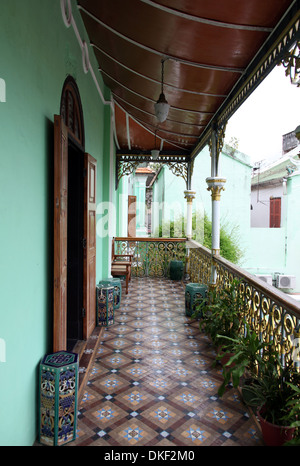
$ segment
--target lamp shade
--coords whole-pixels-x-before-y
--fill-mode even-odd
[[[154,150],[151,150],[151,155],[153,160],[157,160],[159,156],[159,153],[160,151],[156,149],[152,149]]]
[[[170,106],[166,100],[164,95],[162,92],[159,97],[159,100],[154,104],[155,110],[155,115],[159,122],[164,122],[166,119],[167,118]]]

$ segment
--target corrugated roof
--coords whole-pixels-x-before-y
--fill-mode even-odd
[[[298,0],[151,0],[78,0],[78,6],[83,20],[105,84],[110,88],[114,106],[117,152],[124,155],[132,153],[148,153],[155,147],[155,134],[159,142],[161,151],[193,158],[207,141],[213,124],[223,124],[280,60],[279,52],[296,40],[299,27],[294,27],[299,16]],[[164,63],[164,94],[170,105],[169,115],[165,122],[159,124],[154,114],[154,105],[162,91],[161,87],[162,59]]]
[[[252,178],[251,184],[254,185],[260,184],[268,181],[279,180],[283,178],[288,176],[288,172],[287,167],[290,167],[295,170],[295,166],[289,158],[296,158],[300,150],[300,146],[297,147],[278,159],[277,161],[273,162],[266,166],[264,166],[256,171],[254,176]]]

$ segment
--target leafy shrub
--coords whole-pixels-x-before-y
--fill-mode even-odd
[[[239,246],[238,231],[236,226],[231,227],[229,224],[220,226],[220,255],[233,263],[238,263],[242,256],[242,251]],[[205,212],[203,216],[198,213],[193,213],[192,222],[192,238],[204,246],[211,249],[212,231],[212,223]],[[183,215],[181,215],[176,220],[172,220],[167,222],[163,222],[155,233],[154,237],[167,237],[174,238],[185,237],[185,231],[186,221]]]

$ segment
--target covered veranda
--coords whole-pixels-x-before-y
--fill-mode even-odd
[[[82,0],[77,3],[104,81],[111,91],[116,152],[115,163],[111,165],[111,173],[115,173],[115,188],[120,191],[126,175],[132,173],[141,162],[165,163],[186,180],[186,191],[180,194],[187,199],[187,246],[185,250],[185,267],[191,281],[218,288],[224,286],[236,276],[242,279],[249,306],[249,321],[264,334],[276,338],[283,359],[291,356],[293,334],[299,323],[299,306],[282,293],[262,283],[220,257],[220,211],[221,193],[227,181],[220,176],[219,161],[228,120],[277,64],[286,65],[288,78],[295,84],[299,83],[299,71],[297,63],[299,36],[299,1],[201,2],[155,2],[148,0],[117,2]],[[116,318],[116,324],[107,330],[95,329],[96,355],[86,348],[81,355],[93,354],[82,385],[77,444],[122,445],[126,442],[130,445],[178,445],[222,444],[253,445],[261,442],[258,426],[241,404],[236,391],[229,389],[223,402],[216,397],[216,386],[221,379],[220,369],[212,367],[212,349],[198,329],[198,323],[185,318],[183,304],[183,283],[164,282],[163,289],[168,292],[167,301],[172,301],[173,287],[177,287],[178,297],[167,311],[161,298],[151,292],[161,282],[144,274],[142,279],[138,273],[132,279],[129,291]],[[210,251],[191,241],[191,217],[194,192],[192,183],[194,160],[206,145],[210,146],[211,172],[206,181],[212,196],[212,243]],[[143,239],[117,237],[121,248],[135,248]],[[196,399],[193,409],[183,407],[190,395]],[[139,316],[143,299],[147,305],[147,313]],[[88,46],[83,59],[89,72]],[[173,350],[178,339],[180,358]],[[192,342],[196,343],[196,352],[186,347]],[[154,361],[160,361],[162,366],[156,369]],[[143,357],[135,358],[141,347]],[[156,312],[152,313],[150,303],[151,298]]]

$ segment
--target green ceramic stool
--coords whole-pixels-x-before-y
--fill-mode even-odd
[[[100,285],[113,285],[114,287],[114,303],[115,309],[119,309],[121,301],[122,291],[121,281],[120,278],[108,278],[99,282]]]
[[[192,316],[192,315],[195,311],[195,305],[197,301],[201,300],[206,299],[207,296],[208,286],[197,283],[190,283],[186,285],[185,296],[185,310],[186,316]]]
[[[105,326],[107,327],[114,324],[114,297],[115,293],[114,291],[114,287],[111,283],[107,284],[101,284],[99,283],[96,287],[96,318],[97,326]]]
[[[183,276],[183,261],[173,260],[171,261],[170,262],[170,279],[173,280],[181,280]]]
[[[45,445],[52,446],[56,446],[65,444],[76,439],[77,415],[78,375],[78,354],[64,351],[60,351],[55,353],[45,355],[40,364],[39,373],[39,399],[40,403],[39,410],[39,442]]]

